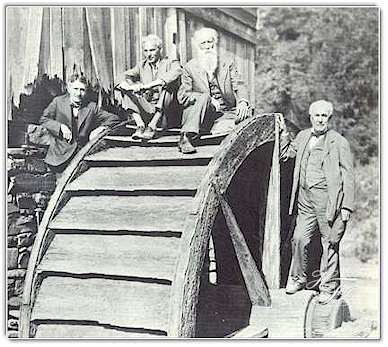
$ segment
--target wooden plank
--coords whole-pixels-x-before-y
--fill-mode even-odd
[[[305,313],[309,302],[315,294],[315,291],[304,290],[291,295],[285,294],[284,288],[279,290],[270,290],[272,301],[271,307],[253,306],[252,309],[250,321],[250,325],[265,325],[268,329],[269,333],[268,338],[304,338],[304,327]]]
[[[146,143],[141,140],[134,139],[130,136],[110,135],[103,138],[106,140],[113,141],[130,143],[136,145],[140,144],[146,146],[153,145],[166,144],[177,145],[180,138],[179,133],[179,129],[170,129],[169,132],[171,133],[166,136],[162,136],[148,141]],[[218,133],[216,134],[202,135],[199,140],[198,146],[209,144],[220,144],[222,141],[229,133]],[[178,134],[174,134],[175,130]]]
[[[188,60],[187,53],[187,48],[186,27],[186,19],[185,12],[178,10],[178,25],[179,39],[179,43],[180,61],[182,65],[186,64]]]
[[[190,7],[185,7],[184,11],[198,17],[202,20],[206,21],[212,26],[216,26],[220,29],[239,37],[240,41],[242,39],[255,44],[257,40],[256,35],[256,29],[251,27],[247,26],[239,21],[220,11],[216,8]],[[192,18],[189,19],[192,20]]]
[[[172,281],[179,249],[179,245],[180,239],[175,237],[151,237],[128,235],[118,235],[114,236],[108,235],[57,234],[51,244],[38,267],[38,271],[43,272],[62,272],[72,274],[98,274],[110,276],[121,276],[147,278],[162,279]]]
[[[124,339],[141,339],[160,338],[164,335],[157,331],[153,333],[149,331],[144,331],[140,329],[124,329],[120,327],[115,327],[104,325],[89,325],[84,322],[80,322],[77,324],[61,322],[57,324],[39,324],[36,329],[35,338],[87,338],[91,339],[106,338],[113,339],[111,338]]]
[[[165,52],[168,57],[172,59],[179,59],[178,55],[178,51],[177,44],[178,40],[177,33],[178,35],[177,16],[177,12],[176,8],[170,8],[165,8],[166,16],[164,22]]]
[[[268,328],[265,326],[254,325],[250,325],[245,328],[244,328],[228,337],[233,338],[239,339],[254,338],[264,338],[268,337],[269,331],[268,333]]]
[[[260,272],[259,271],[237,222],[232,210],[226,200],[219,194],[218,195],[221,206],[231,237],[232,241],[240,267],[250,298],[252,305],[258,305],[269,306],[271,303],[271,299],[265,282]]]
[[[275,137],[272,160],[272,164],[268,189],[268,195],[266,212],[266,216],[264,236],[262,269],[269,287],[275,289],[280,288],[281,269],[280,260],[281,233],[280,208],[280,170],[279,155],[280,151],[279,136],[279,127],[277,122],[275,122]]]
[[[91,167],[74,181],[65,188],[69,191],[77,191],[81,190],[94,191],[92,190],[103,191],[107,190],[131,192],[145,190],[153,190],[151,191],[161,190],[165,191],[172,190],[176,191],[180,190],[193,191],[197,189],[206,170],[206,166],[162,166],[158,167]]]
[[[229,16],[239,21],[245,25],[254,29],[256,28],[256,24],[257,18],[256,13],[253,13],[249,11],[247,11],[243,8],[233,8],[221,7],[220,6],[219,11],[223,12]]]
[[[181,162],[186,160],[199,159],[206,159],[210,160],[218,149],[217,146],[207,145],[209,146],[202,146],[197,148],[197,153],[191,154],[183,154],[175,147],[140,147],[135,146],[124,148],[112,148],[87,156],[85,160],[93,162],[103,161],[112,162],[142,162],[146,161],[151,163],[153,161],[168,161]]]
[[[50,229],[73,229],[117,231],[121,230],[136,231],[182,231],[186,216],[192,209],[193,198],[189,197],[137,196],[95,196],[91,197],[85,196],[73,196],[49,225]]]
[[[166,330],[168,318],[168,309],[171,286],[152,283],[142,283],[129,281],[102,279],[97,278],[81,279],[66,277],[46,277],[42,283],[32,313],[31,320],[61,320],[90,321],[122,327],[145,329]]]

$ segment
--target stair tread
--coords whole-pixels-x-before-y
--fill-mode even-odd
[[[89,190],[102,190],[125,191],[148,190],[196,190],[206,171],[206,166],[162,166],[154,167],[90,167],[87,171],[77,178],[66,187],[67,191]]]
[[[210,159],[213,157],[219,146],[217,145],[208,145],[206,146],[201,146],[197,148],[197,152],[192,154],[183,154],[179,152],[177,147],[155,147],[145,146],[115,147],[87,156],[84,160],[91,161],[128,162],[148,161],[146,162],[161,160],[159,161],[175,160],[204,159]]]
[[[146,145],[155,144],[176,144],[179,142],[180,136],[179,134],[174,134],[174,129],[166,136],[162,136],[149,140]],[[143,140],[137,140],[132,138],[132,136],[126,135],[128,136],[118,135],[107,135],[104,139],[112,141],[124,142],[136,144],[141,144]],[[210,140],[217,140],[220,142],[230,133],[224,132],[226,133],[221,133],[202,135],[200,139],[200,144],[206,144]]]
[[[175,231],[182,232],[186,216],[191,212],[194,202],[193,197],[171,196],[73,196],[60,211],[56,217],[52,220],[49,226],[52,229],[75,229],[98,230],[116,231],[123,230],[146,231]]]
[[[123,327],[141,329],[150,329],[166,331],[168,322],[168,310],[171,286],[167,285],[151,283],[143,283],[128,281],[94,278],[82,279],[67,277],[51,276],[43,279],[32,313],[31,320],[58,320],[89,321]]]
[[[62,272],[74,274],[95,274],[162,279],[173,281],[175,265],[177,259],[180,239],[173,237],[151,237],[128,235],[120,235],[110,236],[108,235],[56,234],[38,267],[38,271],[47,272]]]
[[[38,324],[36,331],[35,338],[94,338],[92,339],[101,338],[109,338],[132,339],[138,339],[161,338],[161,334],[155,334],[128,329],[124,329],[120,327],[114,328],[115,327],[89,325],[82,323],[82,325],[60,323],[62,324]]]

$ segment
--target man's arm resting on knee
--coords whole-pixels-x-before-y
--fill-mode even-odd
[[[63,124],[56,120],[56,112],[57,108],[56,99],[55,97],[53,100],[47,107],[43,112],[43,114],[40,119],[40,124],[49,131],[50,134],[58,138],[62,138],[61,125],[64,125]]]

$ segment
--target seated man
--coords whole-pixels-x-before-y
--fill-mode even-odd
[[[67,85],[67,94],[55,97],[44,111],[40,121],[43,128],[46,128],[51,136],[51,140],[45,160],[51,170],[57,173],[63,172],[66,167],[78,150],[90,140],[94,139],[107,128],[119,123],[120,119],[115,115],[102,110],[98,110],[96,103],[90,102],[85,98],[87,85],[87,79],[82,75],[74,74],[70,76]]]
[[[143,49],[145,60],[140,64],[125,72],[125,80],[117,87],[125,92],[123,94],[116,92],[116,98],[123,108],[131,112],[136,123],[137,129],[133,136],[134,139],[143,139],[147,140],[151,139],[155,136],[157,124],[162,115],[169,117],[177,112],[178,105],[176,95],[180,81],[180,77],[182,70],[179,61],[170,59],[161,55],[162,41],[157,35],[149,35],[143,39]],[[144,124],[149,121],[147,128]]]
[[[193,140],[201,132],[206,132],[210,130],[214,133],[230,131],[234,125],[253,114],[246,96],[246,91],[242,82],[238,80],[238,75],[235,65],[232,61],[222,64],[219,63],[219,58],[217,50],[218,34],[214,29],[208,28],[202,28],[194,33],[194,44],[197,46],[198,56],[187,63],[183,70],[182,77],[182,83],[178,92],[178,100],[184,107],[182,118],[182,122],[181,137],[178,145],[179,149],[182,153],[193,153],[197,151],[193,145]]]

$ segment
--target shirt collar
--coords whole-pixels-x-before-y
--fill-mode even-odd
[[[313,128],[311,128],[311,135],[318,138],[321,136],[326,134],[328,130],[327,128],[324,132],[315,132]]]

